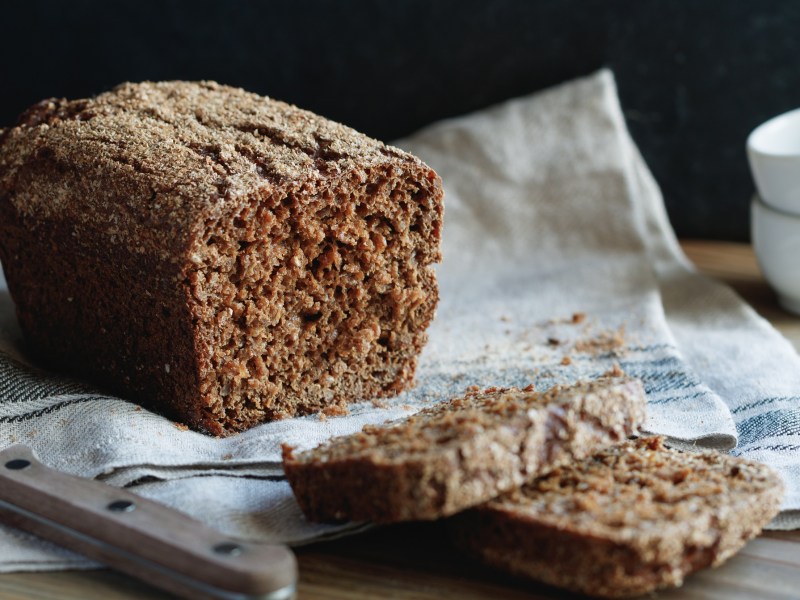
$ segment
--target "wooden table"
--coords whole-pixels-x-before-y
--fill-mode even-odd
[[[516,581],[470,563],[455,554],[448,545],[441,525],[434,523],[397,526],[297,550],[301,574],[298,598],[305,600],[393,598],[407,600],[450,598],[473,600],[561,598],[575,597],[542,586]],[[690,578],[683,588],[652,596],[661,599],[791,599],[800,598],[800,531],[792,532],[769,532],[752,541],[734,558],[718,569],[703,571]],[[703,272],[727,282],[800,349],[800,319],[783,311],[761,276],[750,247],[742,244],[689,241],[683,243],[684,250]],[[147,598],[166,599],[170,597],[126,577],[106,571],[0,575],[0,600],[126,600]]]

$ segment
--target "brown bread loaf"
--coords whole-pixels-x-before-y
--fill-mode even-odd
[[[685,576],[701,568],[720,565],[760,531],[779,511],[783,488],[780,477],[764,465],[711,451],[684,453],[665,448],[660,437],[649,437],[607,449],[580,463],[562,467],[509,494],[452,518],[450,525],[457,544],[486,563],[516,574],[582,593],[609,598],[635,596],[665,587],[681,585]]]
[[[37,353],[50,364],[84,376],[214,435],[242,430],[267,420],[307,413],[335,404],[397,393],[410,383],[438,298],[432,263],[438,262],[442,209],[441,181],[431,169],[412,156],[294,106],[214,83],[166,82],[123,85],[89,100],[47,100],[26,111],[17,125],[0,133],[0,256],[24,334]]]
[[[645,417],[645,396],[640,381],[611,377],[569,386],[557,386],[541,394],[530,389],[504,389],[476,392],[422,411],[406,419],[383,426],[369,426],[357,434],[336,438],[316,449],[300,453],[284,447],[284,469],[306,518],[316,521],[341,520],[370,520],[381,522],[436,519],[480,503],[515,488],[552,468],[588,456],[635,433]]]

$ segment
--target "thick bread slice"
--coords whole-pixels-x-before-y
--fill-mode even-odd
[[[684,453],[663,447],[661,437],[650,437],[615,446],[577,464],[563,467],[509,494],[451,519],[451,530],[457,544],[485,562],[515,574],[595,596],[615,598],[644,594],[659,588],[681,585],[686,575],[700,569],[721,564],[758,533],[778,512],[784,487],[778,475],[764,465],[711,451]]]
[[[645,418],[645,394],[639,380],[608,377],[571,386],[557,386],[543,393],[527,389],[493,389],[473,393],[420,412],[409,418],[383,426],[367,426],[360,433],[335,439],[311,451],[295,454],[291,447],[284,447],[284,470],[300,505],[308,520],[372,520],[378,522],[437,519],[481,503],[517,487],[554,467],[588,456],[635,433]]]

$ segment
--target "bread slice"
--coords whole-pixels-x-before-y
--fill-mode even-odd
[[[449,522],[456,544],[490,565],[556,586],[600,597],[617,598],[642,594],[664,587],[681,585],[686,575],[702,568],[721,564],[753,537],[778,513],[783,491],[782,479],[765,465],[711,451],[685,453],[665,448],[661,437],[649,437],[609,448],[582,462],[557,469],[514,492],[456,516]]]
[[[543,393],[527,389],[490,389],[465,396],[422,411],[406,419],[383,426],[367,426],[360,433],[335,439],[313,450],[300,453],[284,446],[283,462],[287,478],[307,519],[315,521],[344,520],[370,520],[383,523],[412,520],[433,520],[486,501],[558,466],[590,455],[635,433],[645,417],[645,394],[639,380],[609,377],[570,386],[557,386]]]
[[[213,82],[126,83],[94,98],[73,101],[51,99],[34,106],[0,136],[0,257],[28,344],[52,367],[75,373],[192,426],[217,435],[239,431],[268,420],[315,412],[333,405],[395,394],[409,385],[439,297],[432,263],[439,262],[443,191],[437,174],[413,156],[294,106]]]

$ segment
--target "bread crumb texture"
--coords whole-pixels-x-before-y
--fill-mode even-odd
[[[49,100],[36,104],[0,136],[0,255],[24,333],[43,359],[55,366],[85,376],[192,426],[218,435],[238,431],[267,420],[318,412],[331,405],[394,394],[409,385],[439,297],[432,264],[440,260],[442,189],[438,176],[415,157],[294,106],[212,82],[127,83],[89,100]]]
[[[634,596],[661,588],[681,585],[685,576],[701,568],[717,566],[734,554],[778,513],[784,488],[778,475],[764,465],[712,451],[686,453],[666,448],[661,437],[648,437],[609,448],[577,464],[563,466],[517,490],[453,518],[450,526],[457,544],[485,562],[516,574],[594,596],[612,598]]]
[[[313,450],[296,453],[291,447],[284,447],[284,469],[298,501],[308,519],[316,521],[367,520],[386,522],[439,518],[480,503],[518,486],[555,467],[590,455],[635,433],[645,419],[645,395],[639,380],[606,378],[567,386],[557,386],[545,392],[522,389],[492,389],[475,392],[421,411],[410,417],[382,426],[367,426],[357,434],[336,438]]]

